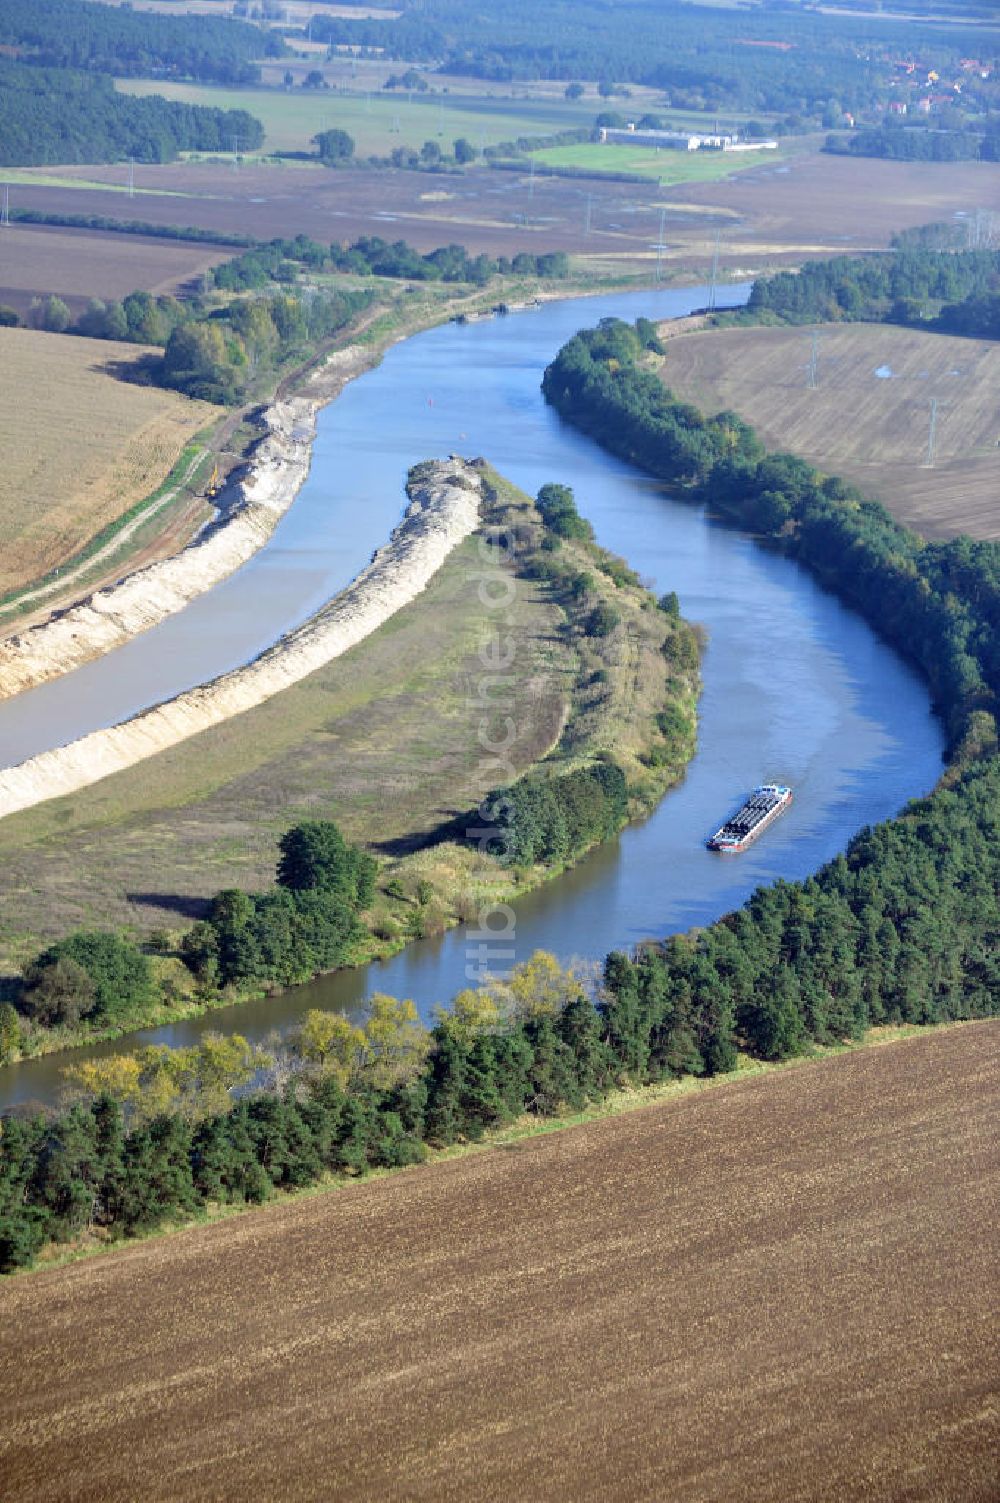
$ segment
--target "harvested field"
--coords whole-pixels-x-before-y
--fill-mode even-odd
[[[137,217],[157,223],[188,223],[219,231],[245,231],[265,238],[303,232],[323,243],[371,234],[406,239],[423,251],[458,240],[474,253],[565,250],[586,264],[648,274],[655,262],[661,211],[665,207],[666,258],[672,272],[703,273],[713,259],[716,229],[722,224],[720,263],[734,274],[854,250],[886,247],[895,230],[978,210],[1000,211],[1000,170],[991,163],[919,164],[851,160],[805,151],[793,160],[748,169],[723,182],[678,184],[671,187],[591,179],[529,178],[529,174],[482,170],[447,176],[392,170],[331,171],[277,164],[232,166],[209,162],[137,167],[136,184],[160,190],[131,207]],[[17,207],[123,217],[121,195],[92,188],[25,186],[17,188]],[[121,183],[121,167],[58,168],[61,177]]]
[[[829,255],[887,246],[895,231],[980,210],[1000,211],[1000,169],[992,163],[908,163],[839,157],[818,151],[789,161],[772,162],[723,183],[686,185],[670,192],[677,201],[734,211],[742,222],[722,239],[723,260],[744,256],[759,265],[763,259],[793,254]]]
[[[10,1282],[0,1298],[10,1360],[0,1381],[5,1500],[218,1498],[656,1500],[892,1500],[985,1503],[998,1497],[998,1148],[1000,1025],[986,1021],[678,1095],[652,1107],[273,1208]]]
[[[5,458],[0,494],[0,595],[23,586],[70,558],[95,534],[157,488],[170,471],[191,436],[219,415],[217,409],[171,392],[129,384],[106,373],[110,362],[130,362],[148,352],[144,347],[0,327],[0,442]]]
[[[81,311],[92,296],[106,301],[120,298],[138,289],[158,294],[172,293],[235,253],[230,249],[137,236],[16,224],[5,228],[0,249],[0,301],[26,314],[34,297],[44,298],[53,293],[63,298],[74,312]],[[147,218],[144,201],[131,201],[102,192],[102,197],[114,198],[116,207],[106,212],[118,218]],[[173,219],[184,218],[174,206]],[[11,196],[18,202],[21,190]]]
[[[1000,380],[1000,345],[881,325],[823,325],[817,341],[817,386],[807,386],[812,337],[810,329],[756,328],[704,331],[671,339],[661,376],[677,395],[711,412],[730,407],[753,425],[768,448],[784,448],[803,456],[825,472],[843,475],[883,502],[898,519],[929,537],[948,537],[962,531],[979,538],[1000,538],[1000,418],[996,399]],[[937,403],[932,466],[927,464],[932,401]]]

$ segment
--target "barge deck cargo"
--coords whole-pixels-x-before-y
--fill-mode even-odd
[[[738,811],[708,841],[709,848],[722,853],[738,853],[755,840],[792,802],[792,790],[785,785],[769,784],[756,787]]]

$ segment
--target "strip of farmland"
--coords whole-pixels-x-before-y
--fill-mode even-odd
[[[6,1500],[237,1497],[651,1499],[996,1499],[998,1439],[996,1320],[1000,1271],[993,1232],[1000,1178],[995,1129],[1000,1098],[1000,1025],[985,1021],[683,1095],[658,1106],[260,1212],[15,1281],[3,1290],[5,1336],[19,1357],[0,1380],[5,1421],[0,1446]]]

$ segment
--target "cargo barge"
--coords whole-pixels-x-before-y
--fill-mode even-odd
[[[769,784],[756,787],[740,809],[707,842],[709,848],[722,853],[738,853],[750,844],[785,810],[792,800],[791,788],[783,785]]]

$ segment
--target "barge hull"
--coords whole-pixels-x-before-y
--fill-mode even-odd
[[[783,785],[772,784],[757,787],[741,807],[708,842],[709,848],[722,854],[736,854],[745,849],[788,807],[792,800],[791,789]]]

